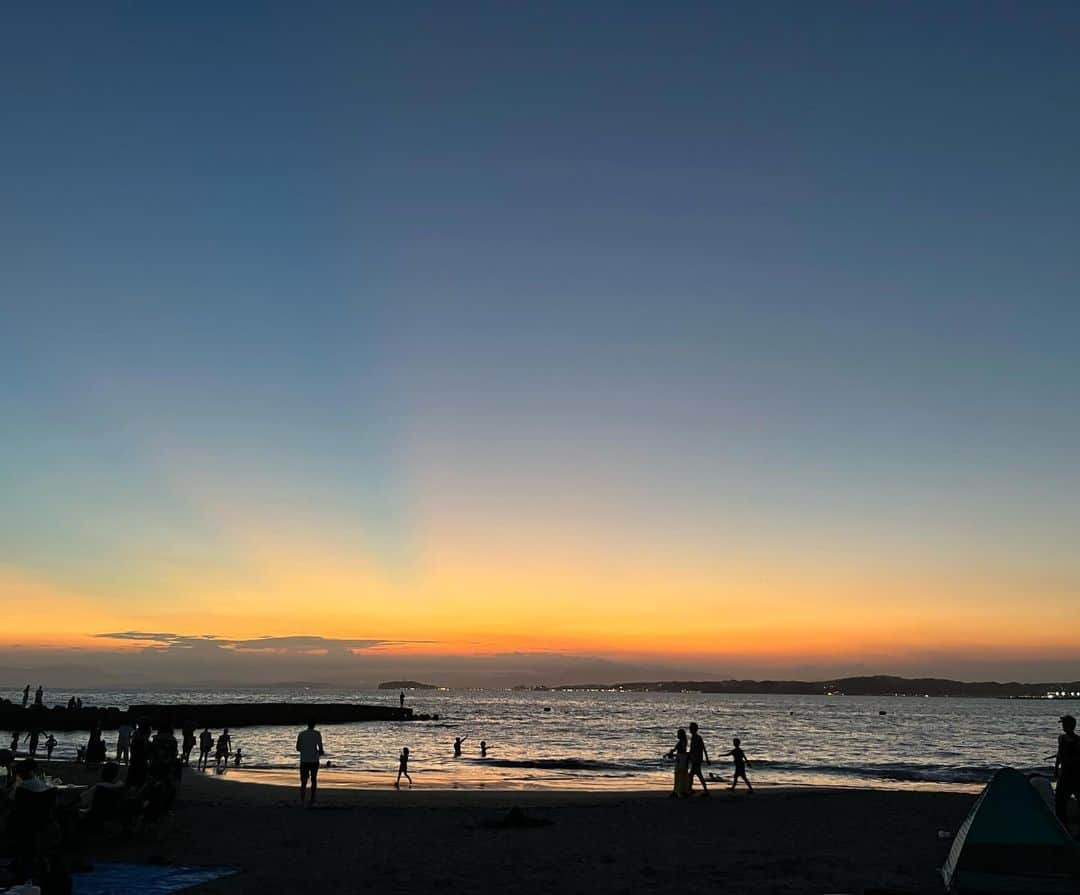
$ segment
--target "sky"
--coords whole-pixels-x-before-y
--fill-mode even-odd
[[[423,674],[477,685],[656,676],[810,676],[873,672],[1038,680],[1079,677],[1080,533],[1080,227],[1079,8],[1075,3],[924,3],[164,4],[43,2],[0,11],[0,586],[8,621],[0,635],[0,679],[190,681],[217,679],[365,681]]]

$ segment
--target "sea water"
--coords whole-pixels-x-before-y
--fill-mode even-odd
[[[321,728],[335,780],[368,784],[395,777],[400,748],[410,747],[410,772],[418,786],[589,788],[669,788],[673,766],[663,756],[674,745],[676,728],[698,722],[712,761],[705,771],[729,777],[731,740],[739,736],[751,763],[749,774],[755,785],[802,785],[972,788],[984,783],[999,766],[1015,766],[1026,772],[1051,772],[1059,718],[1068,706],[1056,701],[894,697],[801,696],[589,691],[454,690],[407,691],[405,704],[419,713],[438,714],[440,720],[326,725]],[[77,694],[86,705],[126,706],[133,703],[352,702],[398,705],[398,690],[370,691],[319,687],[148,691],[90,690],[55,693],[57,702]],[[245,768],[265,774],[296,771],[296,728],[250,727],[232,729],[233,748],[242,747]],[[87,735],[57,732],[57,758],[70,758]],[[453,758],[454,737],[466,737],[461,758]],[[489,745],[488,759],[478,754],[482,739]],[[116,732],[104,733],[112,754]]]

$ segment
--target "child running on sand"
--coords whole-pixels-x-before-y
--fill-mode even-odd
[[[731,788],[732,792],[736,787],[737,782],[740,777],[743,779],[749,792],[753,793],[753,788],[746,774],[746,767],[750,766],[744,752],[741,748],[741,742],[739,738],[734,738],[733,741],[734,748],[725,754],[732,756],[735,765]]]
[[[403,775],[408,780],[410,788],[413,782],[408,772],[409,751],[408,747],[404,747],[399,758],[399,768],[397,778],[394,785],[395,788],[400,788],[400,781]]]

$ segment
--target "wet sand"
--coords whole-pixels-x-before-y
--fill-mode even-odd
[[[949,845],[936,837],[939,829],[956,830],[974,799],[968,793],[774,788],[732,795],[717,787],[709,799],[670,800],[664,792],[469,791],[449,789],[325,789],[315,809],[300,807],[297,788],[219,778],[187,772],[174,813],[159,829],[127,841],[104,841],[93,850],[96,858],[237,866],[241,874],[200,887],[199,892],[461,892],[510,891],[517,893],[584,892],[940,893],[938,870]],[[523,828],[499,825],[515,805],[543,825]],[[50,771],[76,783],[79,772],[57,767]]]

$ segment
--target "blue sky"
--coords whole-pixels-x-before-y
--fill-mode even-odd
[[[207,498],[290,519],[313,536],[360,540],[383,568],[409,571],[458,518],[483,530],[559,528],[562,513],[624,545],[669,543],[672,558],[731,550],[879,555],[930,569],[940,560],[1054,579],[1054,593],[1076,595],[1080,574],[1073,552],[1080,496],[1077,325],[1080,65],[1075,51],[1080,9],[1074,4],[549,4],[539,5],[189,4],[182,6],[40,4],[2,12],[0,122],[0,404],[6,436],[0,442],[0,565],[108,596],[118,565],[154,563],[179,551],[194,565],[243,566]]]

